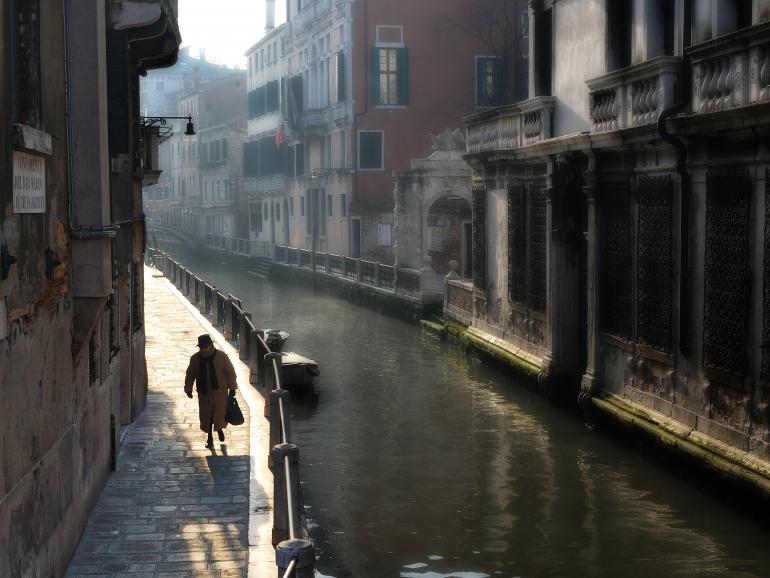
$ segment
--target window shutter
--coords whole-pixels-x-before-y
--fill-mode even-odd
[[[345,81],[345,56],[344,51],[340,50],[337,54],[336,62],[337,92],[337,102],[341,102],[345,101],[345,94],[346,90]]]
[[[399,48],[397,51],[397,59],[398,77],[397,81],[398,99],[398,104],[406,107],[409,103],[409,76],[410,78],[409,72],[408,49],[404,48]]]
[[[371,76],[372,98],[372,105],[380,105],[380,89],[379,82],[380,72],[379,61],[380,49],[376,47],[372,47],[371,64]]]

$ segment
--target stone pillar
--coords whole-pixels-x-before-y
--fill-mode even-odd
[[[448,303],[449,281],[456,279],[461,277],[457,272],[459,266],[458,262],[454,260],[450,260],[448,264],[449,268],[449,273],[445,276],[444,287],[444,303],[443,308],[446,313]]]
[[[546,335],[548,352],[545,357],[544,369],[539,381],[543,384],[559,372],[561,363],[560,356],[561,309],[559,295],[559,284],[561,277],[561,272],[559,268],[563,251],[560,231],[555,231],[553,197],[554,193],[553,184],[553,161],[548,161],[548,173],[545,178],[546,184],[542,191],[546,196],[547,218],[547,240],[546,259],[547,285],[546,308],[547,322]]]
[[[586,343],[587,350],[586,369],[581,381],[581,396],[594,394],[598,391],[599,383],[595,374],[598,360],[599,325],[598,306],[598,234],[596,200],[596,193],[595,158],[591,156],[588,169],[584,174],[585,185],[583,189],[587,206],[587,226],[586,295],[587,305],[586,316],[587,320]]]
[[[299,532],[301,523],[300,512],[298,468],[299,456],[299,447],[289,443],[282,443],[272,448],[274,483],[274,515],[272,540],[274,547],[283,541],[291,539],[291,529],[293,526],[295,534]]]

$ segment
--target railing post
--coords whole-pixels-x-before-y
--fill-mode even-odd
[[[326,253],[325,258],[325,271],[327,274],[331,274],[331,258],[329,253]]]
[[[376,261],[374,268],[374,284],[379,287],[381,283],[380,281],[381,277],[380,272],[380,263]]]
[[[356,279],[360,284],[362,281],[362,276],[363,270],[362,266],[361,259],[355,259],[356,267]]]
[[[250,330],[248,325],[248,321],[251,317],[251,314],[244,312],[243,313],[239,330],[239,358],[243,361],[247,360],[249,356],[250,338]]]
[[[260,341],[260,337],[264,335],[264,332],[257,330],[251,330],[249,336],[251,343],[249,361],[249,366],[250,372],[249,381],[250,385],[255,385],[259,384],[259,364],[263,354],[260,350],[261,346]]]
[[[281,542],[276,547],[276,563],[278,567],[278,577],[283,578],[288,567],[292,560],[296,560],[295,568],[293,574],[293,578],[313,578],[314,574],[314,569],[315,553],[313,545],[310,541],[302,539],[293,539]]]
[[[229,334],[232,334],[233,303],[231,298],[225,297],[224,308],[223,323],[222,332],[225,337],[228,341],[230,338]]]
[[[299,496],[300,485],[298,477],[299,447],[289,443],[284,443],[272,447],[274,482],[274,521],[272,538],[274,546],[286,540],[290,539],[289,530],[290,525],[288,504],[289,494],[291,495],[292,524],[296,531],[301,527]],[[288,458],[289,466],[289,480],[286,479],[285,459]]]

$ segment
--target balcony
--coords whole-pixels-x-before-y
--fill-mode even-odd
[[[551,97],[538,97],[515,104],[498,108],[466,118],[466,140],[468,153],[478,153],[496,150],[507,150],[529,145],[548,139],[552,137],[552,125],[555,99]]]
[[[260,177],[248,177],[244,179],[245,193],[252,195],[272,194],[286,192],[286,174],[277,174],[275,175]]]
[[[301,132],[311,132],[314,130],[324,127],[328,124],[328,108],[323,108],[321,109],[309,109],[305,110],[300,114],[298,127]]]
[[[631,66],[591,80],[587,82],[590,92],[590,115],[592,122],[592,132],[599,133],[626,129],[656,123],[661,112],[674,104],[681,65],[681,59],[677,57],[661,56],[637,65]]]
[[[692,113],[716,112],[747,105],[770,102],[770,23],[763,23],[714,39],[694,45],[687,50],[691,60],[692,96]]]

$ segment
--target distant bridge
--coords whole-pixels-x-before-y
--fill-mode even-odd
[[[200,249],[204,247],[204,243],[202,239],[168,224],[148,221],[147,226],[148,235],[152,236],[153,233],[162,232],[175,238],[192,249]]]

